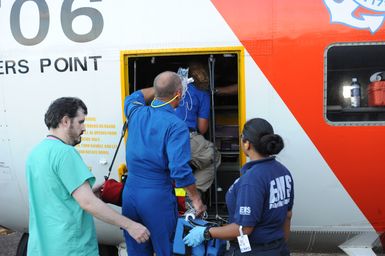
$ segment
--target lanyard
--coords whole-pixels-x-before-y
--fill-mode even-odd
[[[170,100],[166,102],[159,105],[154,105],[155,98],[151,103],[151,107],[155,108],[159,108],[164,106],[170,103],[176,99],[176,98],[180,96],[178,94],[176,95]]]
[[[52,139],[58,140],[65,144],[66,144],[63,140],[58,137],[54,135],[50,135],[52,134],[45,136]]]

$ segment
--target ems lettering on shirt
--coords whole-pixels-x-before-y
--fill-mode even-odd
[[[285,175],[276,178],[270,181],[270,192],[269,209],[277,208],[281,207],[290,203],[290,197],[292,189],[292,179],[289,175]]]
[[[240,213],[238,214],[243,215],[250,215],[251,213],[251,207],[247,206],[241,206],[240,209]]]

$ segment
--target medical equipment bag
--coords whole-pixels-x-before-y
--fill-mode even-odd
[[[223,255],[226,245],[226,241],[218,239],[213,239],[206,241],[199,245],[195,247],[190,247],[184,244],[183,239],[189,232],[193,227],[198,226],[206,226],[206,227],[211,225],[210,223],[204,220],[200,219],[192,219],[186,220],[185,217],[178,218],[177,226],[175,234],[173,247],[173,251],[175,255],[182,255],[205,256],[214,256]]]

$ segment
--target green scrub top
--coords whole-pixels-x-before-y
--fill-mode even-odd
[[[72,196],[73,192],[87,180],[92,188],[95,182],[95,178],[83,161],[77,150],[72,146],[66,144],[59,140],[51,138],[47,138],[37,145],[30,154],[27,161],[26,168],[27,181],[29,192],[29,207],[30,211],[29,222],[28,256],[32,256],[36,255],[43,256],[62,255],[60,256],[72,255],[80,256],[99,255],[95,227],[93,217],[81,208],[77,201]]]

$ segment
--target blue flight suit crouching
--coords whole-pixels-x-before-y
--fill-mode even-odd
[[[126,158],[128,174],[123,193],[123,202],[122,213],[129,218],[146,226],[151,234],[150,241],[139,245],[125,230],[124,234],[127,246],[128,255],[132,256],[139,255],[151,255],[155,252],[157,256],[167,256],[172,255],[173,241],[177,220],[177,204],[173,189],[174,182],[177,187],[185,187],[196,182],[188,163],[191,156],[190,151],[189,132],[185,123],[176,116],[173,108],[168,104],[160,106],[163,102],[156,99],[153,103],[155,107],[146,106],[142,91],[136,91],[125,99],[124,111],[128,121],[128,138],[126,146]]]

